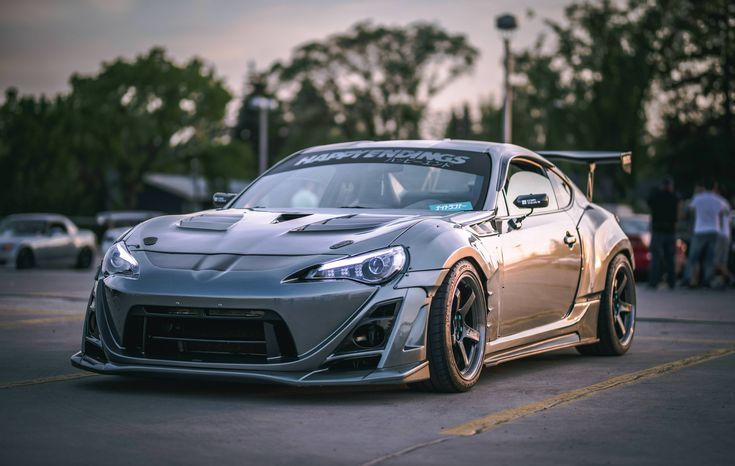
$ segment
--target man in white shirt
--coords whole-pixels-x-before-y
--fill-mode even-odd
[[[715,188],[715,180],[706,180],[702,185],[704,190],[694,195],[688,207],[694,213],[694,230],[689,249],[686,268],[684,272],[683,283],[692,287],[692,277],[693,271],[699,262],[703,260],[700,284],[709,286],[714,271],[717,240],[721,230],[721,226],[728,209],[726,204],[720,196],[713,192]]]
[[[733,277],[729,270],[728,265],[730,252],[731,232],[731,207],[726,198],[721,195],[721,191],[717,191],[722,203],[726,206],[726,211],[722,217],[722,221],[720,224],[720,228],[715,249],[715,271],[724,278],[724,282],[723,286],[733,282]]]

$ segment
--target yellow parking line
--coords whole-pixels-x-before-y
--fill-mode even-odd
[[[72,373],[59,375],[14,382],[4,384],[0,384],[0,389],[5,389],[36,385],[54,382],[65,381],[95,376],[99,374],[80,372]]]
[[[631,384],[638,381],[670,373],[681,369],[735,353],[735,347],[728,347],[714,350],[690,357],[639,371],[615,377],[590,386],[570,391],[536,402],[502,411],[445,429],[441,433],[448,435],[463,436],[472,436],[492,429],[502,424],[514,421],[518,419],[544,411],[557,406],[587,398],[597,393],[614,388]]]
[[[53,324],[54,323],[74,321],[82,321],[84,317],[83,315],[66,315],[68,316],[50,317],[27,319],[12,320],[4,321],[0,321],[0,329],[15,328],[28,325]]]
[[[636,335],[635,340],[654,341],[665,341],[675,343],[688,343],[715,344],[719,345],[724,344],[735,344],[735,339],[711,339],[695,338],[672,336],[642,336]]]

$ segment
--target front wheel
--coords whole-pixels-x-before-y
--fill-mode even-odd
[[[92,263],[94,254],[90,248],[86,247],[81,249],[77,256],[77,260],[75,266],[78,269],[89,269]]]
[[[24,248],[19,251],[16,260],[16,269],[29,269],[35,267],[35,259],[32,251],[28,248]]]
[[[486,319],[487,309],[484,290],[479,275],[471,263],[463,260],[453,267],[432,300],[429,319],[427,356],[429,361],[430,379],[421,383],[421,388],[439,392],[462,392],[471,389],[478,381],[484,362],[486,334]]]
[[[635,329],[636,311],[636,294],[633,270],[628,259],[623,255],[618,255],[613,260],[608,270],[605,289],[602,294],[598,319],[598,333],[599,343],[576,347],[581,354],[597,355],[621,355],[628,351],[632,343]]]

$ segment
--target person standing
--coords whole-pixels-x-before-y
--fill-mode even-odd
[[[693,286],[692,277],[693,271],[701,259],[703,261],[700,285],[709,286],[714,272],[716,247],[720,230],[727,208],[721,197],[714,192],[716,185],[713,179],[707,179],[702,184],[703,190],[694,195],[689,205],[689,209],[694,215],[694,229],[689,250],[683,281],[684,285]]]
[[[715,250],[715,272],[722,276],[723,281],[722,286],[725,287],[729,284],[733,283],[733,277],[729,270],[728,266],[730,249],[731,235],[731,206],[720,190],[716,193],[725,207],[725,211],[721,218],[720,227]]]
[[[649,277],[649,285],[652,289],[657,287],[664,273],[670,290],[675,288],[676,279],[675,270],[676,236],[676,224],[678,216],[678,206],[679,200],[674,191],[673,178],[665,177],[659,187],[654,189],[648,199],[648,203],[651,214],[651,239],[650,243],[651,261],[651,271]]]

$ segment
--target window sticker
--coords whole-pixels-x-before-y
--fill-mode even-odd
[[[431,211],[441,212],[464,211],[472,210],[472,203],[469,201],[464,201],[462,202],[452,203],[436,204],[432,204],[428,206]]]

